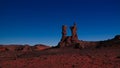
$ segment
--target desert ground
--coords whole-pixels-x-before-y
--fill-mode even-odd
[[[85,49],[71,47],[57,48],[53,47],[44,49],[45,50],[30,50],[30,48],[29,47],[24,50],[19,50],[17,47],[13,46],[10,51],[8,50],[4,51],[3,52],[1,47],[0,58],[0,68],[120,68],[120,45],[116,44],[109,46],[99,46],[99,47],[97,46],[93,48],[94,47],[88,48],[83,48]],[[18,50],[15,49],[17,48]]]

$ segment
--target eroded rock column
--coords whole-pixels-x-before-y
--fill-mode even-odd
[[[70,27],[72,36],[71,37],[73,38],[71,38],[73,42],[77,41],[78,40],[77,31],[76,23],[74,23],[74,25]]]
[[[65,40],[67,33],[67,27],[68,26],[64,25],[62,27],[62,36],[61,41],[63,42]]]

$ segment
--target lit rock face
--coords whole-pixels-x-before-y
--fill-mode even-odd
[[[41,44],[36,44],[34,47],[36,48],[33,50],[39,51],[49,49],[51,47]]]
[[[32,47],[26,44],[25,46],[24,44],[24,47],[22,51],[25,52],[29,51],[33,51]]]
[[[73,38],[71,38],[74,43],[75,40],[75,43],[78,39],[77,32],[77,28],[75,23],[74,25],[70,27],[72,36],[71,37]]]
[[[65,25],[62,26],[62,36],[61,40],[58,44],[57,47],[61,48],[62,47],[68,47],[81,48],[87,48],[91,46],[91,47],[95,47],[98,43],[99,42],[95,42],[83,41],[78,39],[77,31],[77,27],[75,23],[73,26],[70,26],[71,34],[71,36],[67,36],[67,26]]]
[[[58,44],[58,47],[64,47],[69,46],[73,46],[77,44],[78,44],[79,40],[78,39],[77,32],[77,28],[75,23],[74,25],[70,27],[71,32],[71,36],[67,36],[67,26],[63,25],[62,28],[62,36],[61,40]]]

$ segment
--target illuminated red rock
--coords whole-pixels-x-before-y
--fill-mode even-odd
[[[72,42],[75,42],[75,44],[78,40],[77,31],[77,27],[75,22],[74,25],[70,27],[72,36],[71,35]]]
[[[79,40],[78,39],[77,32],[77,28],[75,23],[74,25],[70,27],[71,32],[71,36],[65,36],[67,35],[67,31],[65,30],[67,30],[67,26],[63,25],[62,28],[62,37],[60,42],[59,42],[57,47],[62,47],[75,46],[77,43],[78,45]]]
[[[32,46],[30,46],[26,44],[25,46],[24,44],[24,46],[22,50],[22,51],[27,52],[28,51],[32,51],[34,50],[30,47]]]
[[[41,44],[37,44],[33,47],[35,47],[35,50],[39,51],[44,50],[49,48],[51,47]]]

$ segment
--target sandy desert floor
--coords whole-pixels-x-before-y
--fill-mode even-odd
[[[120,68],[120,46],[113,46],[111,47],[95,48],[78,49],[72,48],[51,48],[46,50],[40,51],[21,52],[17,52],[13,51],[9,52],[0,52],[0,68]]]

